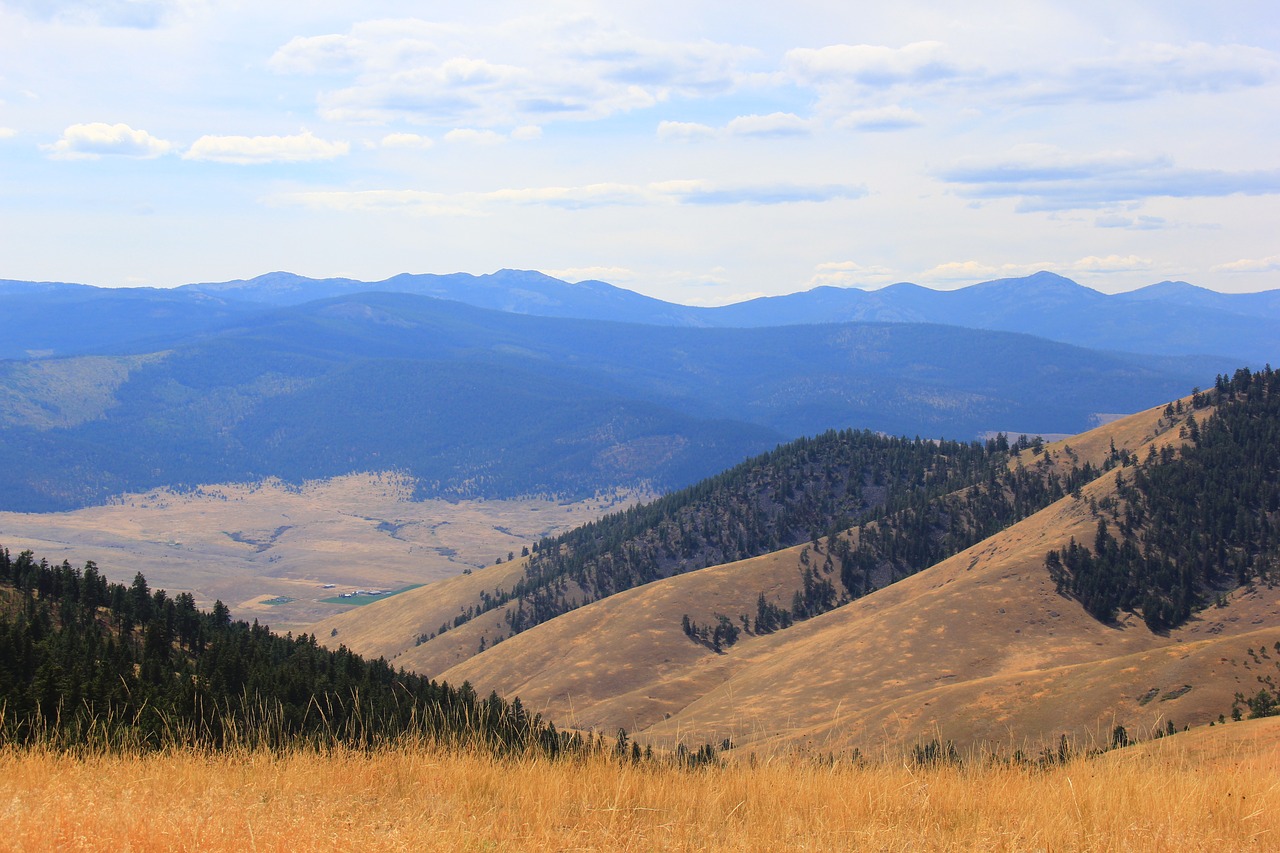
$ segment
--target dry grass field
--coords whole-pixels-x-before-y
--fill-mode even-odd
[[[393,473],[355,474],[291,487],[278,481],[207,486],[182,493],[164,489],[120,497],[109,504],[64,513],[0,513],[0,544],[15,554],[26,548],[55,563],[66,559],[76,566],[93,559],[110,579],[127,583],[141,570],[153,588],[192,592],[202,608],[221,598],[237,618],[256,619],[280,631],[309,629],[315,622],[352,607],[320,602],[353,589],[393,590],[440,580],[496,561],[546,535],[580,525],[641,496],[616,494],[573,503],[536,499],[500,501],[412,501],[412,483]]]
[[[694,770],[620,763],[606,756],[559,763],[537,758],[501,759],[422,746],[366,751],[76,756],[43,751],[0,749],[0,846],[13,850],[211,851],[410,850],[1029,850],[1224,851],[1271,850],[1280,842],[1280,718],[1199,730],[1104,755],[1040,769],[985,762],[923,767],[888,754],[861,764],[827,764],[794,756]]]

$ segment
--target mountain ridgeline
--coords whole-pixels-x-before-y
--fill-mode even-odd
[[[740,620],[747,630],[766,632],[824,612],[923,569],[1032,514],[1096,477],[1100,472],[1087,462],[1062,473],[1052,469],[1009,467],[1009,442],[1001,435],[984,443],[892,438],[865,431],[835,431],[785,445],[697,485],[538,543],[531,552],[523,578],[509,588],[486,592],[437,631],[418,638],[425,642],[494,608],[503,608],[510,636],[611,595],[662,578],[749,558],[810,541],[796,569],[804,574],[803,591],[792,601],[770,602],[761,597],[753,626],[747,613]],[[1024,439],[1014,449],[1033,447]]]
[[[495,311],[411,293],[365,293],[267,309],[145,351],[0,361],[0,509],[47,511],[83,506],[125,492],[277,477],[293,483],[363,471],[400,471],[416,479],[419,497],[464,498],[551,494],[577,498],[622,487],[666,491],[689,485],[791,438],[849,426],[899,435],[968,437],[1005,428],[1044,434],[1085,430],[1096,413],[1132,411],[1158,404],[1225,366],[1220,360],[1100,353],[1021,334],[918,324],[855,323],[740,329],[683,328],[533,316]]]

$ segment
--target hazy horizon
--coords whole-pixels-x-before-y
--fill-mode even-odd
[[[484,272],[472,273],[463,271],[441,272],[417,272],[403,271],[378,279],[366,280],[348,276],[306,276],[286,270],[274,270],[246,277],[240,277],[217,281],[189,281],[166,285],[106,285],[85,281],[67,281],[0,279],[41,284],[72,284],[108,289],[144,288],[171,289],[196,285],[221,284],[238,281],[246,282],[273,275],[290,275],[313,281],[323,281],[329,279],[349,279],[364,284],[377,284],[402,275],[414,276],[425,275],[449,276],[458,274],[482,277],[513,269],[505,267]],[[898,281],[867,286],[844,284],[818,284],[799,290],[782,293],[747,295],[732,301],[700,303],[680,302],[674,299],[663,299],[670,303],[687,307],[719,307],[762,298],[793,295],[824,287],[873,293],[900,285],[916,286],[937,292],[955,291],[1000,279],[993,279],[975,282],[952,283],[948,287],[938,283],[926,284],[909,281]],[[1104,291],[1078,281],[1068,276],[1062,276],[1083,287],[1108,295],[1127,293],[1162,284],[1186,284],[1226,295],[1269,292],[1270,288],[1254,291],[1223,291],[1190,282],[1168,279],[1137,284],[1120,290]],[[561,278],[566,283],[572,285],[598,281],[629,291],[644,294],[642,289],[595,278]],[[1012,276],[1007,278],[1024,278],[1043,272],[1060,275],[1052,270],[1038,270],[1023,276]],[[512,270],[518,272],[535,272],[560,278],[540,270]]]

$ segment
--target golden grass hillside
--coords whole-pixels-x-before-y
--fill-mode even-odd
[[[1130,616],[1114,627],[1099,623],[1075,601],[1058,594],[1044,567],[1044,554],[1074,538],[1087,542],[1096,524],[1087,504],[1113,493],[1116,475],[1110,472],[1071,497],[946,561],[843,607],[772,635],[748,636],[719,654],[685,636],[679,627],[684,614],[705,625],[717,614],[753,613],[759,592],[784,605],[800,582],[797,549],[669,578],[593,603],[479,652],[479,637],[499,626],[477,620],[450,634],[452,659],[441,656],[439,639],[403,654],[396,663],[456,683],[468,680],[480,691],[496,690],[561,723],[609,732],[621,726],[659,744],[725,739],[767,753],[795,750],[837,752],[937,738],[1007,750],[1032,749],[1065,733],[1082,742],[1105,740],[1116,724],[1143,738],[1158,727],[1200,725],[1229,712],[1235,692],[1253,695],[1261,678],[1280,676],[1280,595],[1265,588],[1240,590],[1224,607],[1207,609],[1178,630],[1159,636]],[[1178,428],[1155,409],[1048,447],[1048,455],[1034,458],[1027,451],[1019,464],[1068,464],[1072,458],[1100,463],[1112,446],[1143,454],[1148,444],[1176,440]]]
[[[889,753],[861,764],[786,759],[692,770],[618,762],[606,756],[559,763],[537,758],[507,759],[417,745],[362,751],[209,754],[196,752],[78,756],[35,750],[0,749],[0,829],[6,849],[23,851],[280,850],[731,850],[772,851],[781,849],[1059,851],[1272,850],[1280,833],[1280,719],[1241,722],[1042,769],[972,761],[962,766],[917,766]]]

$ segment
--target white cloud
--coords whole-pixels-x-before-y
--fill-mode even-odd
[[[825,286],[871,290],[888,283],[895,279],[897,275],[894,270],[881,266],[864,266],[852,261],[822,263],[816,266],[814,275],[809,279],[808,288]]]
[[[1155,262],[1151,259],[1131,255],[1125,256],[1109,255],[1104,257],[1090,256],[1081,259],[1067,266],[1068,271],[1104,274],[1108,273],[1131,272],[1149,270],[1155,266]]]
[[[1097,216],[1094,223],[1097,228],[1114,228],[1130,230],[1159,230],[1170,227],[1168,221],[1162,217],[1146,215],[1131,216],[1113,213]]]
[[[0,139],[6,139],[15,137],[17,134],[17,130],[12,128],[0,126]]]
[[[101,26],[146,29],[158,27],[171,15],[183,10],[184,3],[169,3],[162,0],[10,0],[10,4],[34,20],[55,21],[60,24],[74,26]]]
[[[456,128],[447,132],[443,137],[446,142],[482,145],[490,145],[497,144],[507,141],[507,137],[494,131],[469,128]]]
[[[936,266],[922,274],[922,278],[926,280],[942,280],[946,281],[967,280],[976,280],[993,277],[997,274],[999,268],[974,261],[964,261],[962,262],[949,262]]]
[[[388,148],[426,149],[434,146],[434,141],[429,137],[411,133],[398,132],[385,135],[380,142],[381,147]]]
[[[1273,255],[1264,258],[1254,259],[1241,259],[1212,267],[1212,272],[1243,273],[1259,273],[1280,272],[1280,255]]]
[[[812,129],[811,123],[792,113],[775,112],[767,115],[747,115],[736,117],[726,125],[726,132],[734,136],[761,137],[791,137],[808,135]]]
[[[546,269],[540,270],[545,274],[566,281],[574,283],[591,280],[604,281],[610,283],[629,282],[637,278],[637,274],[629,268],[614,266],[592,266],[588,267],[577,267],[558,269]]]
[[[153,136],[144,130],[134,129],[125,124],[88,123],[68,126],[56,143],[40,146],[56,159],[97,159],[103,156],[120,156],[147,159],[158,157],[168,152],[172,147],[172,143]]]
[[[543,134],[541,127],[537,125],[524,125],[514,129],[511,133],[511,138],[520,141],[533,141],[541,138]]]
[[[816,85],[832,83],[880,88],[907,83],[929,82],[957,76],[960,72],[957,66],[947,58],[945,46],[938,41],[920,41],[898,48],[865,44],[854,45],[840,44],[817,48],[798,48],[787,52],[784,61],[785,68],[797,82]]]
[[[1017,198],[1019,212],[1100,208],[1157,197],[1187,198],[1241,195],[1270,195],[1280,193],[1280,169],[1232,172],[1221,170],[1177,167],[1166,157],[1116,151],[1077,155],[1049,145],[1021,145],[998,158],[966,158],[939,173],[943,181],[957,185],[960,196],[973,199]]]
[[[586,120],[649,107],[673,97],[698,98],[730,92],[745,76],[741,66],[758,54],[751,49],[705,41],[687,43],[650,39],[623,32],[589,18],[560,18],[550,15],[466,26],[433,24],[425,21],[371,22],[353,25],[347,33],[294,39],[277,49],[268,66],[281,73],[338,75],[348,78],[345,84],[325,89],[318,97],[321,117],[335,121],[383,122],[407,119],[446,125],[463,124],[484,127],[541,124],[556,120]]]
[[[958,262],[950,262],[938,265],[922,274],[920,279],[931,282],[975,282],[1003,278],[1025,276],[1044,269],[1053,269],[1055,265],[1047,262],[1016,264],[1011,263],[992,265],[971,260]]]
[[[920,126],[924,123],[923,119],[916,111],[896,105],[879,108],[854,111],[846,114],[836,122],[837,126],[850,128],[861,131],[873,132],[901,130]]]
[[[765,115],[745,115],[734,118],[721,128],[693,122],[661,121],[657,128],[657,136],[661,142],[693,142],[708,139],[730,137],[761,138],[783,138],[807,136],[813,132],[814,123],[791,113],[776,112]]]
[[[673,121],[661,121],[657,128],[657,136],[660,141],[690,142],[713,138],[719,133],[715,128],[701,123]]]
[[[279,203],[342,211],[404,210],[427,215],[481,215],[494,205],[534,205],[574,210],[604,207],[649,205],[740,205],[763,206],[797,203],[810,203],[859,198],[866,194],[864,188],[839,184],[789,185],[763,184],[757,185],[723,186],[706,181],[681,180],[638,184],[606,182],[576,186],[554,186],[507,188],[482,192],[447,194],[416,190],[315,191],[282,194],[273,199]]]
[[[349,153],[350,145],[344,141],[328,141],[316,137],[308,130],[300,134],[289,136],[223,136],[207,135],[197,139],[183,155],[184,159],[246,165],[277,163],[298,163],[331,160]]]
[[[271,70],[285,74],[388,74],[403,69],[417,67],[439,58],[439,42],[450,39],[455,27],[416,19],[379,19],[355,23],[347,33],[294,38],[276,50],[267,63]]]
[[[296,37],[277,50],[268,61],[268,67],[279,73],[296,73],[303,74],[332,73],[352,68],[360,61],[355,46],[348,37],[335,34],[310,37]]]
[[[1130,46],[1103,58],[1092,58],[1071,63],[1062,72],[1039,75],[1013,93],[1016,98],[1026,102],[1054,104],[1072,101],[1098,102],[1138,100],[1155,97],[1166,92],[1189,94],[1217,93],[1265,85],[1280,80],[1280,56],[1261,48],[1235,44],[1212,45],[1201,43],[1182,44],[1142,44]]]

